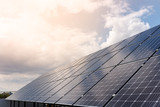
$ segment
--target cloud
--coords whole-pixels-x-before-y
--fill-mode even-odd
[[[102,45],[100,46],[104,47],[108,46],[119,41],[127,38],[143,31],[149,28],[149,23],[145,23],[142,19],[143,16],[150,12],[151,7],[145,7],[137,11],[133,11],[133,10],[129,8],[129,4],[128,4],[124,1],[119,1],[117,4],[116,0],[108,0],[111,1],[111,4],[108,4],[108,1],[106,4],[109,8],[106,13],[108,14],[103,15],[104,19],[106,20],[105,27],[106,28],[110,29],[110,30],[106,36],[106,42],[102,43]]]
[[[8,75],[4,74],[0,74],[0,91],[7,91],[5,90],[11,91],[15,91],[27,84],[29,82],[30,82],[39,76],[39,74],[29,74],[23,73],[25,74],[19,73],[16,73]]]
[[[44,73],[54,69],[56,67],[70,62],[81,57],[98,50],[115,42],[128,37],[129,36],[149,28],[149,24],[142,21],[141,18],[147,13],[149,13],[149,8],[143,8],[138,11],[134,11],[129,8],[129,4],[124,1],[112,0],[106,0],[102,1],[96,0],[46,0],[34,0],[30,1],[24,0],[4,1],[0,0],[0,30],[0,49],[4,51],[0,51],[0,85],[5,87],[0,88],[1,89],[11,90],[15,90],[23,86],[35,78]],[[100,33],[100,31],[105,32],[106,30],[106,37],[103,37],[104,33]],[[104,30],[94,30],[97,29],[102,29],[102,26],[104,26]],[[92,26],[100,26],[99,28]]]
[[[0,39],[0,44],[1,42],[0,48],[5,51],[0,51],[0,58],[2,63],[0,63],[0,67],[1,71],[12,73],[17,72],[29,72],[38,71],[40,74],[40,71],[44,72],[44,71],[53,69],[55,67],[72,61],[96,50],[100,48],[97,42],[97,34],[96,32],[88,33],[84,33],[82,32],[78,29],[73,29],[62,27],[53,28],[47,27],[47,31],[43,30],[43,26],[41,30],[39,29],[33,31],[31,26],[31,28],[27,28],[27,31],[23,30],[21,31],[23,32],[16,33],[19,31],[12,31],[6,33],[5,37],[1,38]],[[19,27],[18,23],[16,26]]]
[[[45,15],[52,16],[56,17],[57,15],[60,19],[62,13],[65,14],[76,14],[81,11],[85,11],[86,13],[90,13],[94,11],[97,7],[96,3],[89,0],[77,0],[79,1],[71,0],[67,1],[61,0],[41,0],[23,1],[19,0],[11,1],[4,1],[0,0],[0,13],[1,11],[0,20],[0,48],[4,51],[0,51],[0,77],[1,77],[0,81],[0,85],[3,86],[0,90],[4,89],[9,90],[16,90],[29,82],[35,78],[39,75],[51,70],[52,70],[56,67],[70,62],[81,57],[99,49],[100,49],[98,42],[100,39],[96,31],[88,31],[84,33],[82,29],[75,27],[70,27],[66,25],[60,25],[59,23],[52,25],[50,21],[43,16]],[[64,13],[60,10],[62,6],[65,10]],[[49,11],[53,11],[50,13],[45,13]],[[54,18],[51,20],[55,20]]]

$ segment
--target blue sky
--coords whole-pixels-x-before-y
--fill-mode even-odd
[[[160,8],[160,5],[159,7],[160,1],[158,0],[128,0],[129,4],[130,2],[130,7],[135,10],[137,10],[143,7],[144,6],[152,6],[152,9],[150,15],[148,15],[148,17],[143,18],[143,22],[144,21],[149,23],[151,27],[153,27],[159,24],[160,24],[160,19],[159,21],[160,15],[160,10],[159,12]]]
[[[157,25],[160,24],[160,19],[159,21],[160,13],[160,1],[156,0],[30,0],[32,1],[26,0],[0,0],[0,50],[0,91],[15,91],[22,87],[28,83],[42,74],[55,69],[57,67],[75,60],[81,57],[96,51],[119,41]]]

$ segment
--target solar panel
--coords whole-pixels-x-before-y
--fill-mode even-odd
[[[127,43],[129,43],[137,36],[134,36],[130,37],[124,40],[116,47],[111,51],[115,51],[123,48],[129,44]]]
[[[83,71],[85,75],[82,75],[75,73],[74,76],[79,75],[80,75],[79,78],[86,77],[88,75],[89,75],[97,69],[110,58],[115,54],[118,52],[114,52],[110,54],[108,54],[106,55],[99,60],[95,63],[89,68],[85,70],[83,70],[81,69],[82,73]],[[51,99],[46,101],[52,101],[53,102],[58,101],[56,100],[60,98],[64,95],[61,93],[65,92],[67,93],[67,91],[66,90],[64,91],[65,90],[58,92],[53,96],[50,98]],[[74,81],[76,80],[72,81],[70,84],[72,85],[69,85],[68,88],[65,87],[64,89],[69,89],[71,88],[72,89],[74,85],[72,84],[71,83],[75,83],[73,84],[78,83],[78,81]],[[82,82],[79,80],[78,78],[79,82]],[[81,73],[81,72],[77,72],[80,73]]]
[[[73,74],[72,76],[74,76],[82,74],[82,73],[89,74],[96,70],[97,69],[111,58],[119,51],[114,51],[116,52],[112,52],[104,56],[93,59],[94,63],[91,64],[89,61],[89,65],[86,64],[85,66],[78,71]],[[99,59],[95,61],[94,62],[95,59]]]
[[[46,94],[48,92],[55,88],[57,86],[61,84],[64,80],[60,80],[56,82],[52,82],[42,90],[41,88],[41,91],[38,92],[33,95],[32,96],[31,102],[32,101],[36,101]]]
[[[71,77],[64,80],[64,81],[57,86],[45,93],[45,95],[41,96],[37,96],[39,97],[35,99],[35,98],[33,99],[38,100],[43,97],[43,98],[47,98],[46,99],[50,97],[60,90],[62,88],[68,84],[72,81],[75,80],[76,77]]]
[[[79,76],[72,81],[64,87],[59,90],[59,91],[52,95],[49,99],[48,99],[43,100],[47,103],[54,103],[59,99],[62,97],[73,88],[82,81],[86,78],[85,75],[81,75]]]
[[[87,59],[88,61],[94,59],[96,57],[100,57],[105,55],[111,52],[112,52],[113,48],[114,49],[122,43],[124,41],[120,41],[122,42],[119,42],[108,47],[101,50],[97,52],[93,53],[90,55],[89,56]],[[117,48],[117,50],[118,50],[118,49]]]
[[[119,106],[127,107],[125,106],[132,107],[140,106],[143,107],[156,107],[160,106],[159,104],[160,98],[160,56],[156,56],[158,57],[153,57],[137,72],[129,81],[113,98],[106,106],[107,107],[121,107]]]
[[[140,59],[148,57],[150,57],[156,50],[157,49],[160,47],[160,37],[158,36],[154,36],[156,37],[151,37],[148,39],[134,51],[122,62],[124,63]]]
[[[146,40],[150,35],[154,34],[154,33],[159,27],[160,26],[155,26],[157,27],[154,27],[146,31],[142,32],[139,34],[137,34],[137,35],[133,41],[128,44],[142,43],[145,39]]]
[[[154,36],[160,36],[160,25],[159,26],[158,25],[159,29],[157,29],[157,31],[153,34],[151,35]]]
[[[93,106],[120,107],[153,107],[159,107],[160,105],[160,49],[160,25],[131,37],[105,48],[86,56],[66,65],[58,67],[58,68],[39,77],[19,90],[9,97],[7,99],[12,101],[11,107],[18,106],[18,104],[25,106],[34,106],[32,102],[36,102],[40,106],[45,106],[44,104],[55,104],[52,106],[63,106],[67,105],[72,106]],[[20,103],[17,101],[21,101]],[[25,103],[21,102],[24,101]],[[52,105],[47,105],[48,106]]]
[[[73,89],[71,89],[73,90],[69,92],[64,96],[62,97],[58,100],[56,101],[58,101],[57,104],[62,104],[73,105],[74,103],[75,102],[79,99],[97,83],[106,75],[107,75],[112,68],[113,67],[105,69],[98,70],[93,73],[89,76],[83,81],[79,84]]]
[[[159,55],[160,55],[160,50],[158,48],[157,51],[154,55],[154,56]]]
[[[126,58],[131,52],[135,50],[138,46],[136,43],[135,45],[131,45],[126,47],[121,50],[112,58],[103,65],[102,64],[101,68],[104,68],[117,65],[118,64]]]
[[[121,65],[118,66],[114,69],[99,82],[91,89],[81,98],[73,105],[77,106],[104,106],[106,102],[110,101],[109,100],[121,87],[128,79],[131,76],[135,73],[142,64],[145,61],[137,61],[139,62],[134,62]]]

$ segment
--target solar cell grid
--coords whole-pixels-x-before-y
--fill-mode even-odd
[[[55,73],[59,71],[62,71],[60,70],[64,68],[61,67],[58,67],[52,71],[49,72],[45,74],[40,76],[40,78],[42,78],[50,75]]]
[[[135,45],[131,45],[126,47],[121,50],[112,58],[103,65],[102,64],[101,68],[104,68],[117,65],[118,64],[126,58],[131,52],[135,50],[138,46],[136,43]]]
[[[157,51],[154,55],[154,56],[159,55],[160,55],[160,49],[157,49]]]
[[[103,56],[107,54],[112,52],[113,49],[117,47],[117,46],[123,42],[124,41],[121,41],[108,47],[103,49],[104,51],[97,56],[98,57]]]
[[[74,66],[79,65],[81,61],[83,58],[79,58],[81,59],[78,59],[73,62],[71,62],[71,65],[70,63],[71,67]]]
[[[156,27],[158,27],[158,30],[157,28],[156,32],[153,33],[152,36],[156,36],[160,35],[160,25]]]
[[[25,91],[19,93],[21,94],[17,96],[19,100],[28,100],[32,97],[33,94],[39,91],[41,91],[39,90],[43,88],[48,84],[42,84],[38,86],[37,86],[32,85],[31,87],[27,88],[27,90],[23,90]],[[26,99],[24,99],[24,98],[25,98]]]
[[[52,76],[52,81],[55,81],[65,78],[66,75],[70,74],[75,71],[77,67],[81,66],[80,64],[79,66],[75,66],[69,69],[67,69],[60,73],[56,73],[58,74],[56,76],[55,74],[50,76]]]
[[[124,48],[127,44],[128,46],[128,41],[124,40],[119,44],[119,45],[112,50],[113,51],[114,51]]]
[[[90,67],[89,68],[85,70],[86,71],[82,73],[89,74],[101,67],[102,65],[110,59],[117,53],[120,51],[116,51],[114,52],[113,52],[104,56],[99,59],[101,60],[99,60]]]
[[[112,68],[113,67],[101,70],[98,70],[93,73],[89,76],[83,81],[79,84],[67,94],[56,103],[58,104],[66,104],[71,105],[75,102],[82,96],[91,88],[106,75],[108,74],[108,73]]]
[[[156,50],[157,49],[160,47],[160,36],[155,36],[157,37],[152,37],[147,40],[134,51],[121,63],[124,63],[140,59],[148,57],[150,57]]]
[[[62,97],[73,88],[82,81],[86,78],[85,75],[81,75],[79,76],[72,81],[64,87],[59,90],[59,91],[54,94],[48,99],[46,101],[44,100],[46,102],[50,102],[54,103],[59,99]]]
[[[84,57],[75,65],[83,64],[81,63],[87,62],[87,59],[92,55],[88,55]]]
[[[93,59],[104,50],[99,50],[99,51],[92,53],[82,58],[81,62],[80,60],[79,63],[77,65],[87,62],[91,61]]]
[[[123,88],[123,89],[118,92],[115,96],[109,103],[109,104],[105,106],[110,107],[125,107],[129,105],[131,107],[139,106],[146,107],[150,105],[150,107],[155,107],[160,100],[159,101],[160,95],[160,56],[155,56],[157,57],[152,57],[131,79]]]
[[[40,98],[44,96],[45,94],[53,89],[64,81],[65,80],[60,80],[56,82],[52,82],[47,86],[43,89],[40,89],[42,90],[38,92],[33,95],[32,96],[31,102],[32,101],[36,101]]]
[[[83,61],[80,62],[83,63],[87,61],[87,62],[95,58],[96,57],[100,57],[106,54],[111,52],[111,50],[112,50],[122,42],[123,41],[119,42],[108,47],[98,51],[98,52],[93,53],[89,55],[88,56],[83,58]]]
[[[53,74],[59,72],[60,74],[60,72],[70,68],[72,67],[71,64],[68,64],[58,67],[52,71],[49,72],[41,76],[41,77],[45,77]],[[80,60],[74,62],[77,62],[82,59],[78,59]]]
[[[104,105],[112,96],[113,95],[118,91],[123,84],[127,81],[130,76],[132,76],[141,65],[144,61],[140,61],[138,62],[134,62],[117,66],[115,69],[114,69],[99,82],[90,90],[80,99],[75,103],[75,106],[104,106]]]
[[[72,77],[65,79],[65,81],[64,81],[60,84],[48,92],[43,96],[47,97],[50,97],[60,90],[62,88],[73,80],[75,79],[75,77]]]
[[[88,71],[88,67],[89,69],[92,65],[93,67],[93,63],[94,64],[100,60],[102,58],[100,57],[96,58],[95,58],[86,64],[79,70],[77,71],[79,72],[75,72],[73,75],[73,76],[82,74],[83,73]]]
[[[74,74],[77,72],[87,64],[85,63],[83,63],[81,64],[73,70],[74,71],[67,73],[69,74],[64,75],[63,78],[67,78],[71,76],[76,76]]]
[[[105,50],[103,49],[101,50],[100,50],[97,52],[93,53],[88,57],[86,61],[89,61],[95,58],[96,57],[100,56],[98,55],[100,54]]]
[[[43,83],[51,82],[56,81],[61,79],[66,78],[66,76],[75,72],[77,69],[78,68],[84,65],[85,65],[85,63],[78,66],[75,66],[71,68],[66,69],[60,72],[56,72],[53,74],[49,75],[46,77],[39,79],[38,82],[42,84]],[[47,79],[47,80],[44,79],[48,78]],[[71,76],[72,75],[70,75],[70,76]]]
[[[145,40],[156,31],[159,27],[160,26],[155,26],[157,27],[154,27],[150,29],[139,34],[137,34],[137,35],[133,41],[128,44],[136,44],[134,43],[138,44],[136,43],[141,43]]]
[[[112,51],[115,51],[123,48],[129,44],[136,36],[131,36],[133,37],[130,37],[122,41],[119,45],[115,47]]]

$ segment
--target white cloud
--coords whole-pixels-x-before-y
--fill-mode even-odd
[[[0,74],[0,91],[7,91],[5,90],[10,91],[15,91],[22,87],[26,84],[30,82],[34,79],[38,77],[40,75],[36,74],[29,74],[23,73],[25,74],[19,73],[16,73],[8,75],[4,74]]]
[[[1,88],[8,90],[15,90],[21,87],[29,81],[32,80],[32,77],[25,77],[21,75],[26,75],[31,76],[34,74],[38,75],[53,69],[58,66],[72,61],[99,49],[100,47],[97,42],[98,38],[96,31],[88,32],[84,32],[80,29],[76,28],[72,28],[65,26],[58,25],[52,26],[47,20],[43,18],[43,14],[44,14],[46,10],[51,10],[53,14],[58,15],[57,10],[58,6],[64,7],[68,12],[72,13],[76,13],[83,10],[90,12],[93,12],[97,7],[97,5],[89,0],[77,0],[79,1],[71,0],[67,1],[61,0],[41,0],[23,1],[19,0],[13,1],[4,1],[0,0],[0,13],[1,11],[0,20],[0,49],[4,51],[0,51],[0,77],[1,77],[0,81],[0,85],[4,87]],[[24,77],[19,79],[23,82],[20,82],[17,83],[19,77]],[[34,76],[33,78],[38,77]]]
[[[46,69],[51,69],[57,66],[74,60],[80,57],[96,50],[100,48],[97,42],[97,36],[96,32],[88,33],[81,32],[79,29],[72,29],[63,27],[51,28],[47,25],[44,25],[40,22],[38,23],[42,25],[42,26],[37,29],[31,30],[36,26],[29,27],[25,29],[21,28],[20,29],[21,25],[26,23],[21,23],[20,25],[17,23],[14,25],[19,28],[20,31],[16,30],[18,29],[13,27],[10,28],[14,30],[9,30],[11,31],[4,33],[5,37],[1,38],[0,39],[0,47],[3,51],[0,52],[0,58],[3,63],[0,63],[1,69],[9,68],[10,69],[14,70],[16,66],[19,66],[23,68],[19,70],[19,71],[23,71],[22,69],[26,68],[31,68],[41,70]],[[15,69],[18,71],[18,68]]]
[[[32,1],[24,0],[17,0],[13,1],[9,0],[4,1],[0,0],[0,49],[4,51],[0,51],[0,85],[7,90],[15,90],[21,87],[37,76],[54,68],[57,66],[70,62],[74,60],[97,50],[107,45],[111,44],[148,28],[149,28],[149,25],[141,20],[141,16],[149,12],[149,8],[144,8],[138,11],[132,11],[127,3],[123,1],[109,0],[100,1],[84,0],[30,0]],[[99,36],[96,31],[91,31],[85,32],[80,28],[64,26],[56,24],[53,27],[51,20],[55,20],[54,18],[49,20],[45,19],[42,15],[48,15],[48,16],[71,13],[74,14],[80,12],[84,10],[89,13],[93,13],[96,9],[103,8],[107,10],[102,15],[106,21],[105,28],[111,29],[109,33],[106,37],[107,41],[102,44],[99,44],[101,39],[105,39]],[[58,7],[63,7],[65,11],[60,11]],[[65,17],[57,17],[65,20],[63,21],[67,21]],[[19,80],[18,77],[22,77]]]
[[[149,7],[143,8],[138,11],[134,11],[130,9],[128,4],[126,2],[122,1],[119,2],[121,3],[117,3],[116,0],[109,0],[112,1],[112,6],[109,5],[111,4],[107,4],[108,2],[106,4],[110,9],[107,10],[106,15],[103,15],[104,19],[106,20],[105,27],[110,29],[109,33],[106,36],[106,42],[105,42],[101,45],[103,48],[119,41],[127,38],[143,31],[149,28],[149,24],[142,21],[141,19],[145,14],[149,13],[151,8]]]

